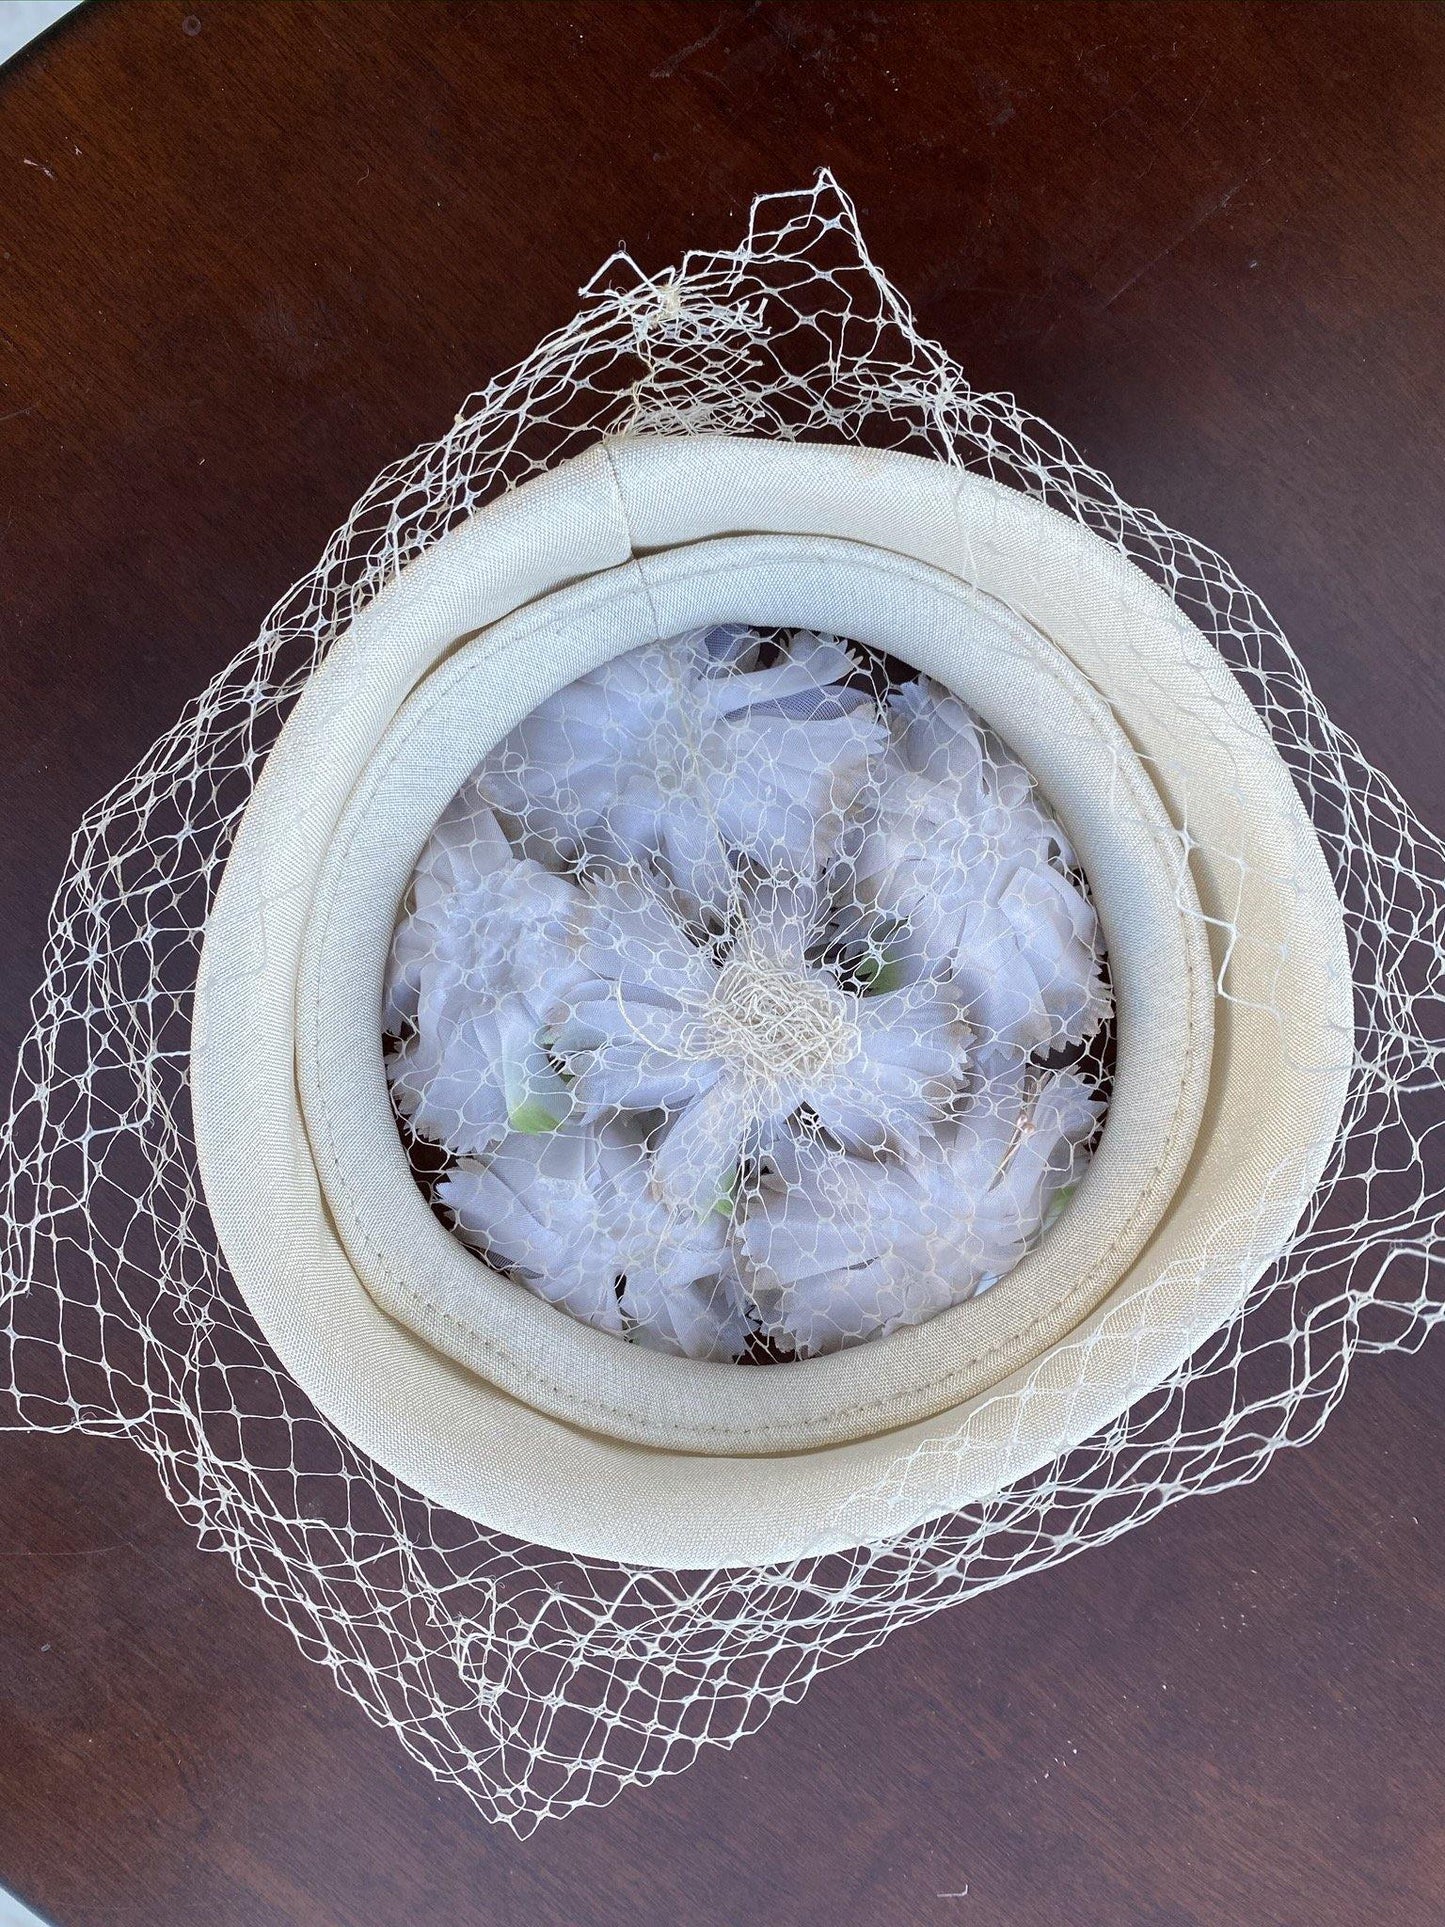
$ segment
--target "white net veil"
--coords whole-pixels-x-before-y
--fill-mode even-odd
[[[578,317],[463,406],[448,433],[383,474],[261,633],[80,827],[54,909],[46,963],[5,1136],[4,1379],[14,1425],[129,1437],[149,1453],[180,1512],[319,1663],[434,1774],[516,1831],[687,1765],[702,1745],[735,1742],[814,1677],[916,1619],[1110,1539],[1180,1498],[1257,1477],[1277,1448],[1313,1438],[1343,1391],[1355,1352],[1417,1346],[1440,1316],[1442,946],[1445,850],[1327,716],[1271,616],[1217,556],[1128,504],[1057,435],[1005,396],[975,393],[870,261],[847,199],[826,175],[810,191],[759,200],[743,244],[652,276],[618,255],[587,288]],[[198,1181],[186,1089],[191,1009],[203,928],[235,827],[291,704],[330,645],[395,572],[486,502],[608,434],[717,432],[899,449],[989,475],[1082,523],[1155,580],[1219,651],[1269,732],[1314,823],[1344,909],[1355,991],[1356,1046],[1341,1130],[1288,1245],[1209,1340],[1082,1445],[980,1502],[879,1543],[774,1567],[689,1572],[631,1567],[526,1546],[427,1501],[367,1458],[317,1412],[276,1361],[218,1255]],[[880,1183],[958,1141],[971,1103],[1006,1129],[988,1181],[1005,1165],[1023,1109],[1055,1094],[1057,1130],[1006,1233],[938,1286],[942,1305],[989,1287],[1079,1176],[1109,1093],[1108,967],[1067,842],[1008,750],[939,689],[830,637],[724,630],[662,644],[667,675],[688,674],[761,731],[829,739],[771,818],[759,863],[730,859],[720,886],[705,834],[662,848],[611,810],[602,838],[527,782],[549,760],[511,745],[452,809],[464,833],[432,847],[417,877],[456,857],[490,891],[500,869],[526,892],[578,891],[608,925],[584,955],[574,1014],[629,946],[627,886],[644,873],[691,971],[706,968],[707,1047],[753,1072],[748,1106],[714,1104],[690,1128],[718,1154],[677,1160],[708,1182],[702,1256],[667,1249],[695,1290],[690,1321],[647,1301],[638,1259],[576,1268],[574,1314],[665,1349],[736,1358],[840,1347],[936,1309],[878,1284],[843,1319],[806,1301],[808,1244],[766,1214],[785,1163],[852,1156]],[[426,1022],[420,960],[437,955],[436,929],[408,949],[404,921],[391,976],[393,1087],[441,1209],[524,1284],[562,1277],[495,1210],[498,1185],[515,1201],[530,1179],[511,1158],[611,1156],[619,1196],[638,1146],[682,1126],[708,1092],[644,1086],[637,1039],[590,1029],[476,1046],[501,1110],[425,1126],[449,1029],[433,1027],[429,1076],[413,1076]],[[864,735],[925,778],[947,730],[947,777],[967,768],[1034,838],[1030,887],[1060,896],[1048,965],[1032,971],[1034,1032],[944,997],[935,974],[895,940],[909,831],[882,854],[860,847],[856,781],[828,788]],[[835,1082],[841,1047],[892,997],[886,1034],[907,1044],[873,1109]],[[779,854],[819,834],[846,859],[847,885],[820,900],[809,863],[781,889]],[[794,944],[788,1020],[759,1064],[782,944]],[[807,1098],[759,1100],[782,1050]],[[583,1091],[610,1073],[635,1079],[619,1121],[617,1089]],[[799,1037],[797,975],[817,978]],[[706,1056],[692,1012],[686,1077]],[[819,1175],[795,1169],[782,1194],[796,1200]],[[980,1066],[980,1031],[1004,1056]],[[779,1138],[777,1111],[809,1125]]]

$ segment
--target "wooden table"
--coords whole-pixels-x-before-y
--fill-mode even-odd
[[[857,199],[873,251],[978,384],[1015,390],[1142,502],[1223,550],[1281,616],[1333,710],[1434,824],[1445,823],[1440,615],[1444,607],[1445,13],[1393,5],[471,5],[94,0],[0,77],[0,417],[6,640],[0,667],[3,1046],[17,1041],[72,823],[242,643],[380,466],[448,423],[461,398],[572,313],[577,287],[621,238],[649,265],[737,236],[754,192],[806,184],[825,161]],[[1445,1914],[1443,1345],[1415,1357],[1367,1363],[1322,1441],[1245,1491],[1173,1509],[1147,1531],[899,1635],[728,1755],[516,1843],[414,1767],[191,1540],[138,1452],[82,1438],[0,1438],[0,1877],[65,1926],[391,1923],[971,1923],[1177,1927],[1438,1927]]]

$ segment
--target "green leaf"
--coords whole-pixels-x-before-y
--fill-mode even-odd
[[[711,1210],[726,1219],[732,1216],[735,1206],[739,1173],[735,1166],[730,1175],[725,1181],[719,1195],[712,1205]]]
[[[1078,1188],[1079,1180],[1061,1187],[1052,1197],[1046,1210],[1041,1228],[1041,1233],[1051,1228],[1063,1215]]]
[[[554,1114],[535,1096],[531,1096],[509,1111],[509,1123],[514,1130],[522,1134],[533,1135],[544,1134],[555,1130],[562,1119]]]

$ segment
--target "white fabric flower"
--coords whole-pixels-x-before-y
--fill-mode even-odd
[[[388,1071],[399,1110],[459,1159],[435,1186],[461,1237],[512,1277],[595,1327],[689,1358],[739,1359],[757,1334],[806,1356],[926,1318],[1007,1272],[1068,1195],[1101,1109],[1085,1080],[1029,1061],[1088,1035],[1108,1009],[1093,909],[1071,874],[1073,855],[1025,770],[996,745],[961,702],[923,679],[890,692],[885,724],[845,645],[803,632],[776,644],[735,625],[633,650],[558,693],[515,730],[459,793],[430,840],[394,941],[387,982]]]
[[[546,1136],[509,1135],[485,1160],[465,1159],[441,1179],[436,1192],[465,1241],[542,1296],[598,1329],[620,1334],[631,1329],[640,1342],[695,1358],[736,1358],[751,1331],[743,1298],[725,1248],[726,1224],[719,1213],[683,1220],[656,1199],[649,1182],[649,1159],[642,1131],[617,1122],[567,1123]]]
[[[667,1279],[657,1267],[630,1269],[622,1301],[629,1323],[629,1334],[639,1345],[679,1356],[723,1362],[740,1360],[757,1327],[730,1248],[724,1248],[720,1270],[685,1281]]]
[[[520,725],[478,773],[482,791],[517,827],[525,848],[547,860],[574,863],[586,855],[622,865],[651,864],[676,889],[689,916],[726,914],[738,857],[752,858],[761,870],[816,869],[838,844],[847,810],[868,778],[870,760],[886,746],[886,731],[868,692],[845,685],[855,663],[843,644],[805,632],[794,634],[769,667],[755,667],[760,641],[748,632],[731,627],[703,631],[629,652],[557,692]]]
[[[418,1133],[464,1155],[484,1150],[510,1130],[549,1130],[572,1111],[575,1099],[547,1051],[546,1034],[554,1007],[565,1007],[586,976],[578,959],[588,904],[576,884],[516,855],[492,813],[469,783],[440,820],[415,874],[412,906],[396,932],[388,974],[385,1024],[401,1040],[387,1060],[396,1102]]]
[[[807,1357],[917,1322],[967,1298],[1012,1268],[1041,1231],[1055,1200],[1079,1177],[1102,1106],[1092,1085],[1072,1071],[1043,1072],[1015,1062],[981,1087],[965,1115],[924,1142],[915,1157],[900,1164],[849,1156],[803,1141],[774,1154],[774,1168],[737,1230],[744,1279],[757,1308],[763,1333]]]
[[[964,1074],[968,1034],[955,998],[925,980],[878,996],[861,996],[809,956],[825,921],[815,886],[757,885],[740,906],[734,924],[717,942],[699,946],[664,900],[635,879],[607,878],[589,886],[593,908],[581,954],[591,977],[554,1033],[553,1047],[566,1063],[578,1097],[587,1106],[664,1110],[670,1116],[656,1155],[655,1188],[672,1205],[703,1213],[732,1188],[740,1159],[758,1151],[802,1107],[845,1146],[899,1154],[916,1150],[922,1131],[946,1110]]]
[[[888,704],[894,743],[872,821],[855,842],[848,871],[860,909],[882,935],[874,937],[886,969],[902,981],[945,965],[983,1044],[1041,1054],[1088,1038],[1109,1010],[1094,909],[1066,871],[1074,861],[1063,832],[1043,808],[1027,770],[985,740],[972,713],[955,697],[922,678],[891,693]]]

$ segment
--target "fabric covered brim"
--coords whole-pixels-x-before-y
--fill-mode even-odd
[[[381,1463],[435,1501],[525,1539],[636,1563],[682,1567],[769,1563],[886,1536],[987,1495],[1082,1441],[1170,1371],[1232,1312],[1291,1232],[1322,1171],[1338,1126],[1350,1060],[1350,983],[1339,905],[1308,819],[1265,728],[1217,655],[1161,590],[1081,526],[987,480],[915,458],[849,449],[702,438],[610,442],[489,506],[400,573],[340,641],[300,697],[246,811],[207,928],[196,1010],[192,1083],[200,1172],[227,1264],[280,1359],[327,1417]],[[719,619],[804,623],[885,647],[958,688],[1031,765],[1078,845],[1099,905],[1120,1000],[1120,1057],[1111,1113],[1093,1172],[1039,1249],[985,1297],[847,1355],[748,1372],[643,1353],[586,1329],[488,1272],[426,1211],[390,1120],[381,1065],[380,968],[405,883],[432,821],[479,754],[545,695],[613,650]]]

